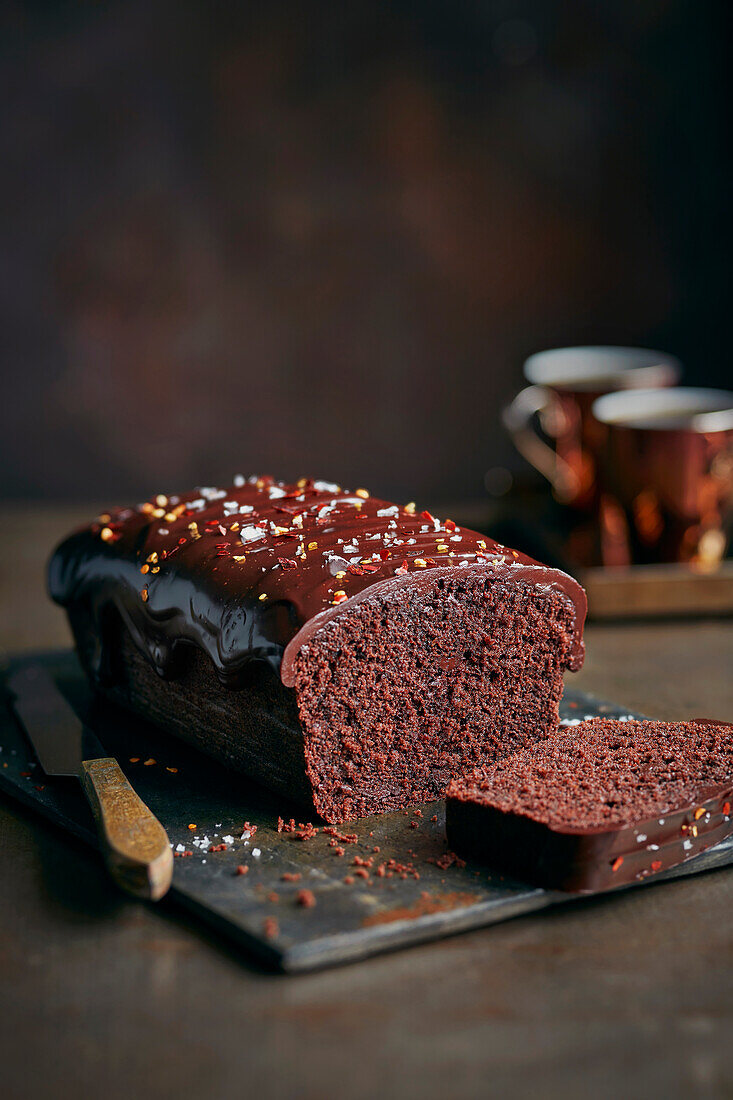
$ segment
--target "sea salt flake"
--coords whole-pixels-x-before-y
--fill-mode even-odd
[[[265,537],[265,532],[263,529],[253,525],[248,525],[243,527],[240,533],[240,541],[245,545],[252,542],[257,541]]]
[[[199,487],[198,490],[204,498],[210,502],[221,499],[226,497],[226,492],[225,490],[212,487]]]

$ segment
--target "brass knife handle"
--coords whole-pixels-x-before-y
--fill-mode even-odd
[[[80,776],[83,789],[93,811],[103,852],[109,871],[120,886],[128,892],[142,898],[157,901],[165,895],[172,883],[173,857],[166,831],[150,810],[135,792],[114,758],[101,758],[82,762]]]

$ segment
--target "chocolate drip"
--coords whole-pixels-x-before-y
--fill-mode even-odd
[[[238,481],[228,489],[200,489],[184,496],[159,496],[137,508],[116,510],[65,540],[53,555],[48,572],[51,597],[65,607],[83,601],[93,615],[101,642],[96,669],[101,679],[112,674],[106,644],[108,616],[115,611],[161,676],[173,675],[175,650],[179,644],[196,644],[208,654],[223,684],[235,687],[245,663],[263,659],[279,670],[284,684],[291,686],[293,657],[313,633],[341,610],[379,587],[414,591],[457,569],[482,569],[488,576],[561,592],[574,607],[575,633],[569,668],[579,669],[583,658],[582,630],[587,606],[581,585],[562,572],[542,565],[469,529],[377,499],[360,489],[352,494],[330,484],[305,479],[292,485],[264,477]]]

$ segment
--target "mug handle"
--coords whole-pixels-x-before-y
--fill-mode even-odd
[[[502,412],[502,423],[520,454],[550,482],[558,499],[565,501],[571,500],[578,491],[578,478],[569,464],[557,455],[556,451],[541,438],[532,422],[535,416],[541,417],[552,409],[554,398],[552,391],[545,386],[532,385],[522,390]]]

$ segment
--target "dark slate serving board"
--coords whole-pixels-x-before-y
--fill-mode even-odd
[[[572,896],[534,888],[493,875],[482,865],[451,862],[444,836],[444,806],[440,802],[413,808],[421,811],[377,816],[343,826],[338,832],[358,837],[353,843],[335,841],[320,828],[316,837],[305,840],[277,831],[278,816],[303,822],[305,813],[147,724],[111,707],[93,702],[73,653],[63,651],[17,661],[39,660],[50,668],[67,697],[95,730],[110,754],[116,756],[137,791],[161,820],[173,844],[193,853],[175,859],[172,897],[274,967],[292,972],[361,959],[377,952],[426,941],[500,921],[557,903],[572,901]],[[75,780],[46,779],[7,705],[0,705],[0,787],[92,846],[96,841],[90,812]],[[642,888],[659,881],[733,863],[732,838],[676,869],[647,879]],[[596,715],[623,716],[627,710],[569,690],[560,709],[563,720]],[[311,890],[317,904],[305,908],[297,899],[300,889]],[[248,842],[242,838],[245,821],[258,827]],[[227,844],[223,851],[204,850],[204,837],[213,845]],[[370,867],[354,866],[355,858],[373,862]],[[250,868],[246,875],[236,874],[238,864]],[[284,881],[282,875],[301,875],[297,881]]]

